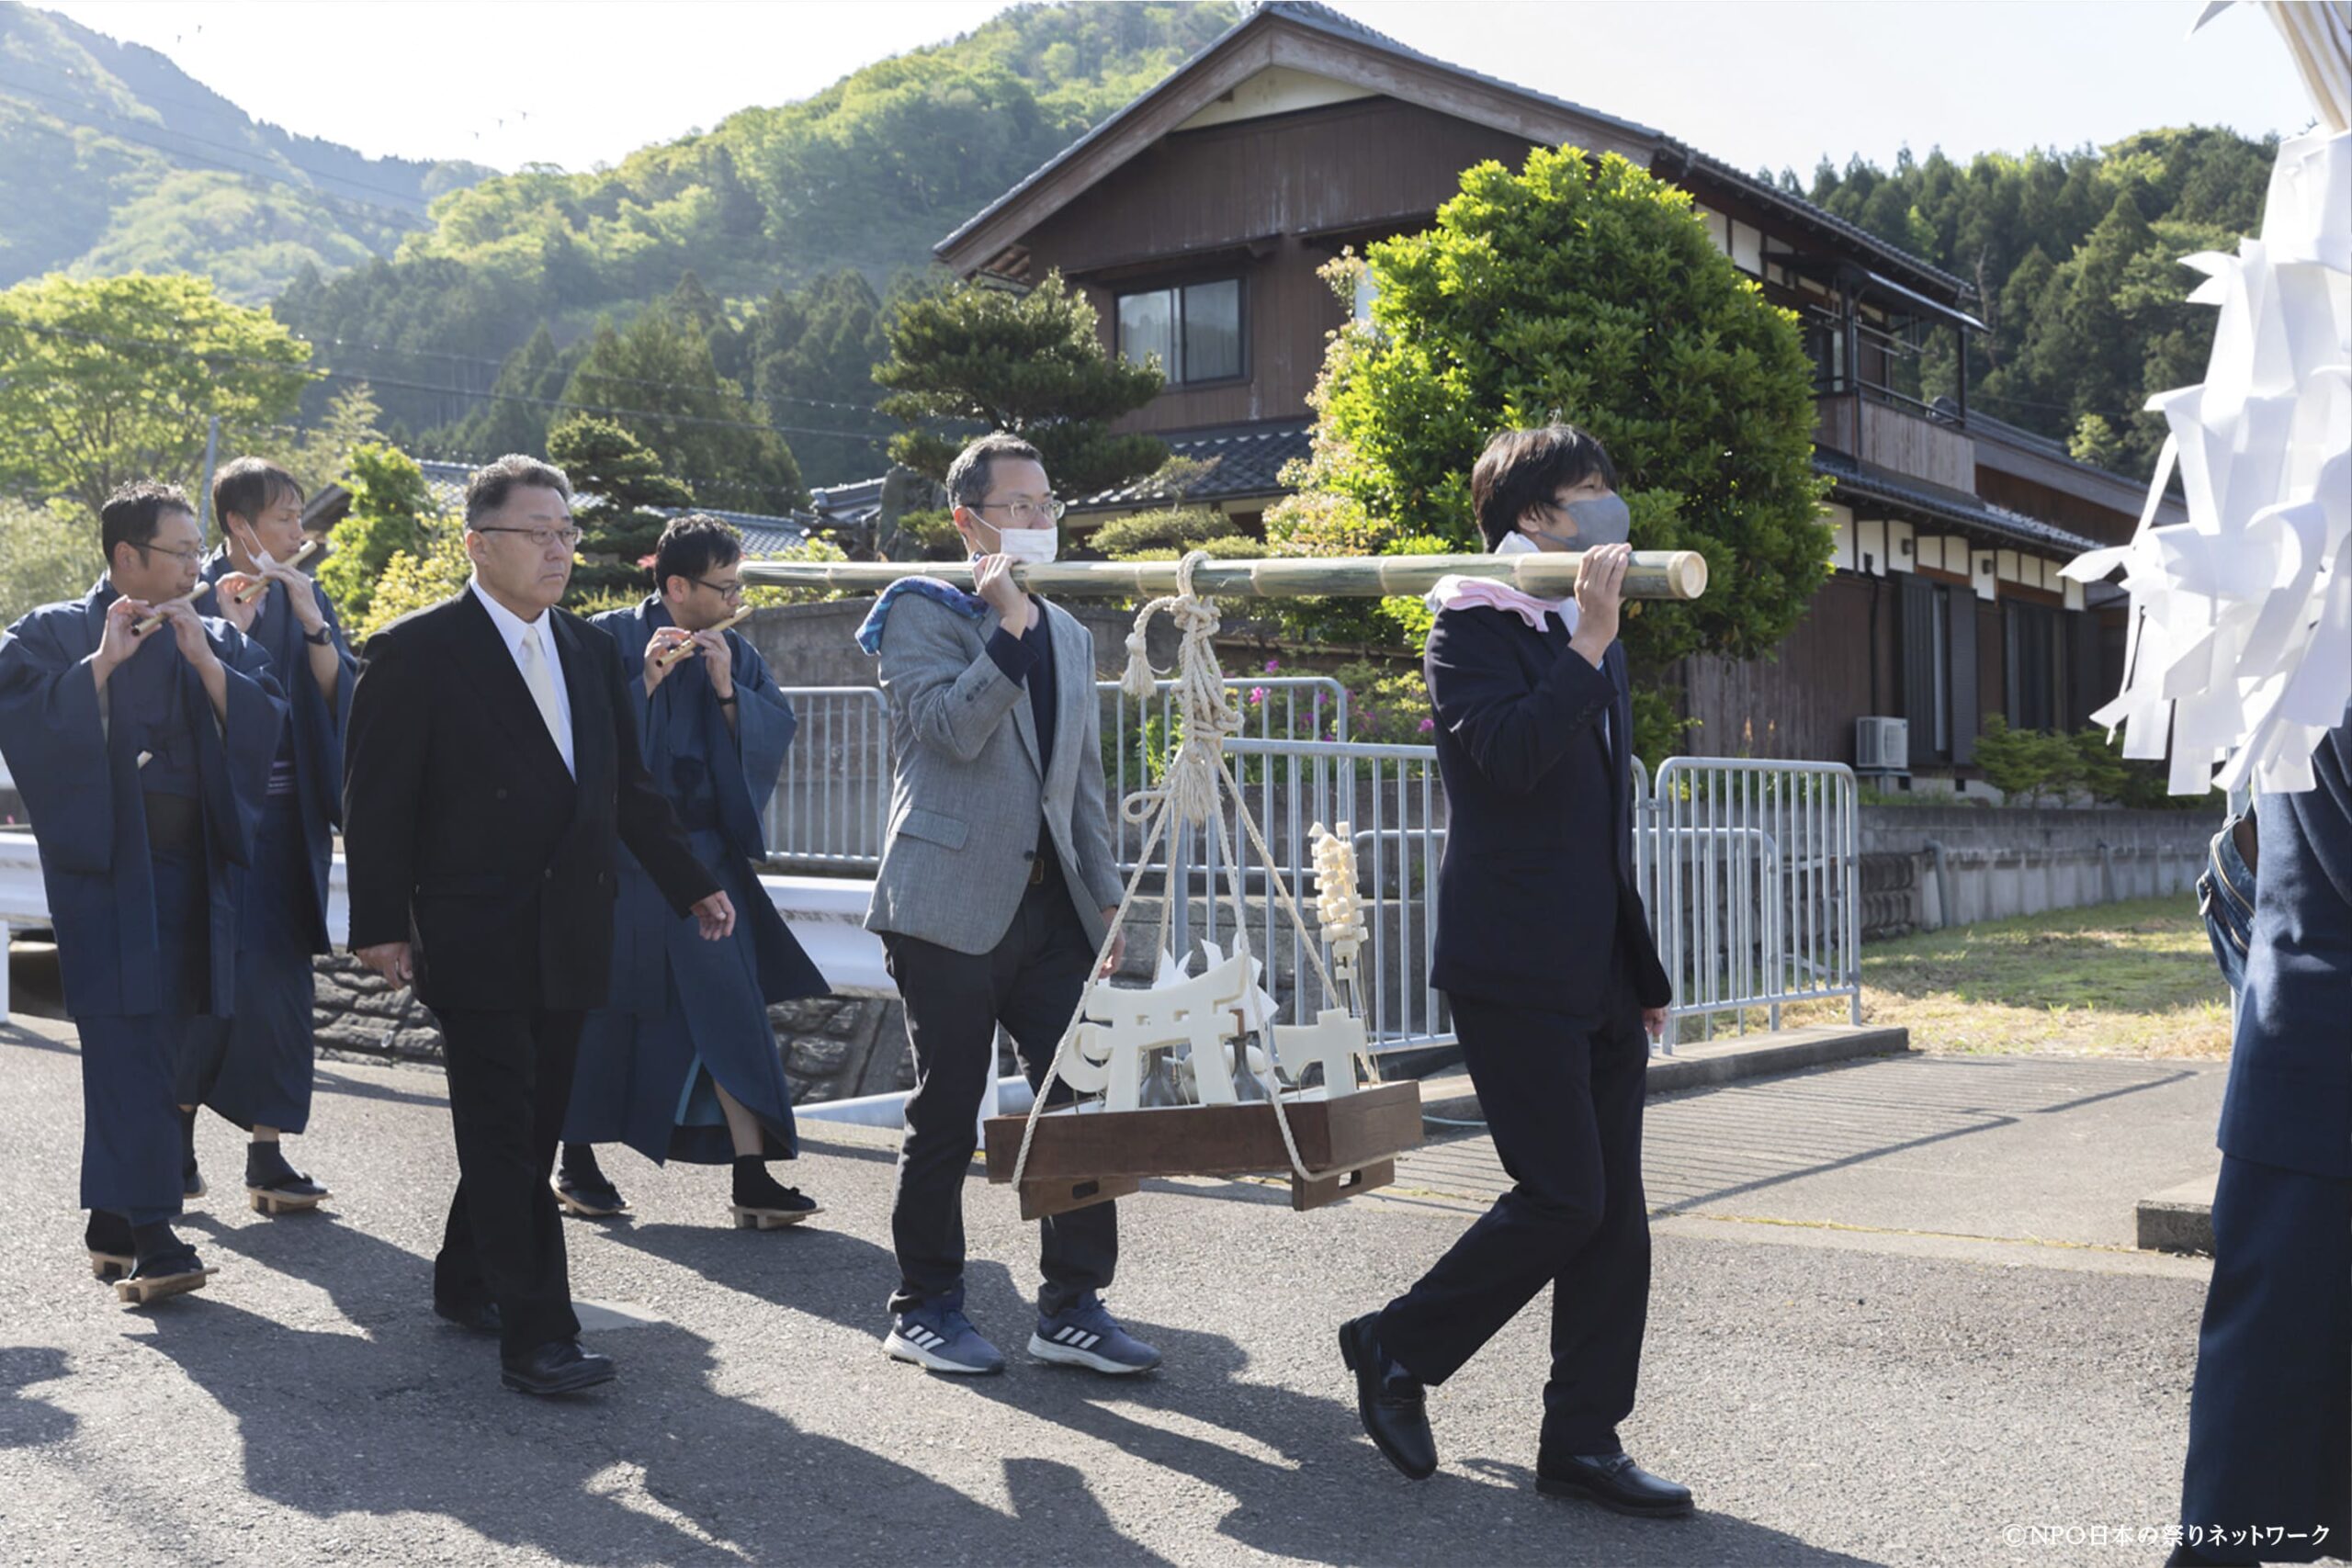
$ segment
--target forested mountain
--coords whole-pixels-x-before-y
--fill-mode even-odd
[[[2068,444],[2077,458],[2145,477],[2165,435],[2160,419],[2141,410],[2147,394],[2201,380],[2216,312],[2182,302],[2199,278],[2178,260],[2199,250],[2234,250],[2239,237],[2257,230],[2276,141],[2253,141],[2227,130],[2191,129],[2146,131],[2098,150],[1985,152],[1958,164],[1938,151],[1884,171],[1856,159],[1840,171],[1825,161],[1807,187],[1787,172],[1782,186],[1976,285],[1979,315],[1992,331],[1971,344],[1971,401],[1996,417]],[[1929,341],[1921,369],[1928,396],[1950,390],[1954,376],[1949,333]]]
[[[341,272],[306,269],[277,301],[279,316],[345,371],[368,376],[391,420],[469,456],[503,449],[497,440],[544,432],[552,389],[566,386],[606,314],[623,323],[694,276],[680,308],[703,325],[714,365],[785,433],[811,483],[859,478],[878,470],[885,422],[861,412],[876,396],[866,372],[881,353],[874,324],[883,292],[926,266],[936,241],[1232,23],[1237,7],[1219,4],[1017,5],[966,37],[872,64],[798,104],[741,110],[707,133],[644,149],[610,169],[575,175],[536,171],[489,179],[435,203],[432,231],[405,238],[396,258]],[[675,348],[646,341],[628,356],[649,364],[675,357]],[[639,366],[637,390],[658,395],[662,378]],[[606,376],[603,389],[619,399],[631,383]]]
[[[872,412],[888,297],[923,283],[933,243],[1233,22],[1233,0],[1201,4],[1021,4],[964,37],[867,66],[804,102],[734,112],[710,130],[639,151],[612,169],[490,175],[472,166],[377,160],[260,125],[148,50],[115,43],[59,17],[0,2],[0,285],[46,270],[201,272],[232,298],[269,300],[326,372],[304,406],[315,417],[334,392],[368,381],[393,434],[413,449],[457,458],[540,448],[560,407],[585,408],[628,429],[709,505],[780,512],[814,486],[877,473],[892,423]],[[2181,303],[2196,278],[2177,259],[2254,231],[2274,148],[2222,130],[2153,130],[2102,149],[1901,157],[1891,171],[1855,161],[1782,186],[1975,283],[1990,335],[1971,344],[1972,406],[2064,442],[2087,460],[2144,473],[2162,432],[2139,408],[2147,392],[2197,379],[2209,347],[2212,311]],[[1930,336],[1915,370],[1927,397],[1953,385],[1951,333]]]
[[[136,271],[205,273],[230,298],[258,303],[277,293],[304,265],[340,269],[393,251],[404,235],[428,228],[428,203],[492,172],[477,164],[368,158],[346,147],[263,124],[148,48],[114,41],[62,16],[0,0],[0,287],[54,270],[92,276]]]

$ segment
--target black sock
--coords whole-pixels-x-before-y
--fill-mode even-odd
[[[577,1185],[604,1187],[610,1185],[602,1172],[594,1153],[594,1145],[586,1143],[566,1143],[561,1145],[560,1172],[562,1177]]]
[[[88,1250],[119,1256],[132,1255],[136,1249],[132,1230],[124,1215],[113,1211],[96,1209],[90,1211],[85,1232],[85,1246]]]
[[[180,1117],[183,1131],[184,1173],[194,1173],[198,1165],[194,1135],[194,1131],[198,1116],[198,1109],[191,1108],[181,1111]]]
[[[158,1222],[130,1227],[134,1254],[139,1266],[143,1268],[158,1258],[170,1258],[174,1254],[185,1253],[193,1258],[193,1249],[175,1236],[167,1222]]]
[[[767,1172],[765,1160],[758,1155],[737,1156],[732,1162],[732,1185],[736,1202],[755,1205],[773,1198],[778,1188]]]
[[[297,1174],[284,1156],[277,1141],[258,1139],[249,1142],[245,1180],[249,1186],[265,1186],[280,1178]]]

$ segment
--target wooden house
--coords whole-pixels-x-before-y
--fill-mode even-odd
[[[1965,389],[1930,404],[1917,395],[1917,350],[1926,333],[1980,334],[1966,282],[1659,130],[1435,60],[1306,0],[1270,0],[940,242],[936,254],[960,275],[1025,286],[1056,268],[1092,299],[1110,352],[1159,356],[1170,378],[1163,394],[1126,421],[1208,466],[1186,494],[1250,529],[1283,491],[1283,465],[1306,452],[1307,403],[1329,334],[1349,311],[1316,272],[1344,247],[1426,228],[1467,166],[1492,158],[1514,167],[1538,144],[1619,153],[1690,191],[1713,242],[1776,302],[1800,312],[1817,374],[1817,466],[1836,482],[1823,525],[1837,534],[1837,572],[1775,660],[1741,663],[1702,655],[1678,670],[1697,753],[1852,761],[1871,772],[1964,778],[1984,715],[2001,711],[2018,727],[2075,728],[2118,683],[2123,637],[2112,590],[2064,583],[2057,569],[2080,550],[2128,537],[2141,511],[2141,484],[2073,461],[2060,446],[1967,408]],[[1073,514],[1101,518],[1159,500],[1143,485],[1081,500]],[[1905,743],[1889,750],[1886,719],[1906,721]]]

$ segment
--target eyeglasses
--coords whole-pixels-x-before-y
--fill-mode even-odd
[[[578,545],[582,536],[582,530],[575,526],[558,529],[545,527],[525,528],[492,526],[477,526],[473,531],[481,533],[507,533],[525,536],[539,550],[548,550],[560,543],[568,549]]]
[[[1050,498],[1042,502],[1024,501],[978,503],[970,509],[978,513],[997,508],[1006,510],[1013,523],[1052,524],[1062,518],[1067,510],[1067,502],[1059,498]]]
[[[144,545],[135,545],[134,547],[140,550],[143,558],[151,552],[163,554],[185,561],[201,561],[205,556],[201,548],[187,550],[177,549],[157,544],[151,543]]]
[[[729,602],[739,601],[743,597],[744,588],[740,581],[725,584],[721,584],[700,579],[692,579],[700,586],[708,589]]]

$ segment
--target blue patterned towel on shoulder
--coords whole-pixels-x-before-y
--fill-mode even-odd
[[[867,656],[878,655],[888,615],[894,602],[903,594],[910,593],[938,603],[968,618],[978,621],[988,613],[985,604],[978,597],[935,578],[913,577],[894,581],[883,592],[855,633],[856,643]]]

